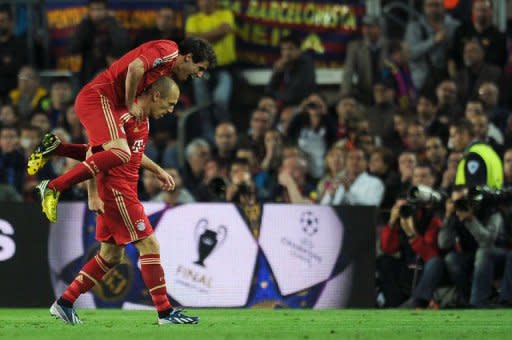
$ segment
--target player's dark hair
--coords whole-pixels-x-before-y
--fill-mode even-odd
[[[209,68],[214,68],[217,63],[217,58],[212,46],[209,42],[203,39],[195,37],[190,37],[185,39],[179,43],[179,50],[181,55],[192,53],[192,58],[195,63],[206,61],[209,63]]]

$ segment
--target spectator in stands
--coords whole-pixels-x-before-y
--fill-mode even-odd
[[[20,134],[20,141],[19,143],[22,148],[24,152],[25,158],[28,159],[28,158],[35,148],[40,142],[43,136],[41,129],[35,126],[26,124],[21,127]]]
[[[512,149],[508,148],[505,152],[503,157],[504,175],[504,187],[507,188],[511,188],[512,186]]]
[[[0,100],[6,97],[10,91],[16,88],[17,82],[16,78],[21,67],[27,63],[26,45],[22,39],[18,38],[14,35],[14,24],[13,16],[10,5],[1,5],[0,8]]]
[[[441,122],[438,117],[438,113],[437,98],[426,94],[421,94],[418,100],[416,107],[417,116],[419,121],[425,128],[426,134],[431,135],[436,135],[440,137],[445,144],[448,139],[448,128],[446,124]]]
[[[388,210],[392,207],[400,191],[400,179],[398,174],[394,171],[396,160],[390,149],[383,147],[377,147],[370,155],[369,167],[368,168],[370,174],[379,178],[383,183],[385,187],[385,191],[382,203],[380,204],[381,209]]]
[[[393,125],[391,130],[388,134],[383,137],[383,145],[385,145],[392,150],[394,154],[398,154],[407,148],[407,132],[408,126],[412,120],[410,116],[407,112],[396,110],[398,111],[394,111],[393,118]]]
[[[40,85],[40,80],[37,72],[32,66],[22,66],[18,74],[18,87],[9,92],[9,97],[10,101],[15,107],[21,118],[26,119],[29,115],[35,111],[44,111],[48,109],[50,101],[48,97],[48,93],[46,89]]]
[[[311,57],[300,50],[301,42],[294,34],[281,38],[280,45],[281,52],[280,57],[274,64],[271,79],[266,89],[266,93],[275,97],[279,108],[292,105],[297,105],[305,98],[315,90],[316,82],[315,68]]]
[[[168,5],[162,5],[159,10],[156,16],[155,25],[152,27],[139,33],[134,45],[136,47],[146,42],[153,40],[162,40],[160,39],[172,40],[176,42],[180,42],[183,38],[183,33],[178,27],[176,20],[176,15],[173,8]]]
[[[278,115],[278,109],[276,101],[273,97],[269,96],[264,96],[259,99],[257,106],[258,109],[266,110],[270,113],[270,117],[271,125],[275,126],[277,122],[276,122]]]
[[[73,104],[69,104],[65,111],[65,116],[62,123],[62,127],[69,132],[72,143],[82,144],[86,142],[85,133],[83,128],[77,116],[76,117],[76,112]]]
[[[22,152],[19,148],[19,131],[14,127],[2,127],[0,130],[0,183],[10,185],[19,193],[23,193],[23,182],[26,164],[26,160]]]
[[[354,96],[350,95],[345,95],[340,98],[336,105],[337,123],[337,131],[336,138],[337,140],[349,137],[348,136],[348,122],[360,114],[360,107],[358,102]]]
[[[471,290],[470,303],[473,307],[488,307],[492,284],[495,276],[495,269],[499,269],[504,272],[500,294],[500,302],[509,304],[512,303],[512,253],[509,248],[509,243],[511,238],[510,231],[506,226],[502,212],[498,208],[495,204],[484,204],[476,207],[470,204],[462,205],[455,205],[455,214],[469,232],[475,239],[478,244],[478,249],[475,256],[473,279]]]
[[[508,110],[503,107],[499,104],[500,95],[499,90],[497,85],[491,82],[484,82],[480,87],[478,91],[479,99],[483,102],[485,111],[488,116],[490,121],[502,132],[504,132],[506,128],[508,119],[510,114],[509,114]]]
[[[501,154],[503,149],[503,137],[498,129],[494,130],[498,135],[490,135],[491,131],[490,124],[488,118],[486,114],[482,112],[474,112],[468,116],[468,121],[472,124],[476,139],[480,141],[485,142],[491,146],[497,153]],[[499,141],[496,139],[498,137]]]
[[[276,174],[281,164],[283,157],[283,140],[282,136],[278,130],[274,129],[270,129],[265,132],[264,139],[265,151],[265,155],[261,163],[261,170],[262,170],[271,174]]]
[[[156,199],[161,193],[161,187],[157,177],[153,172],[147,170],[143,170],[142,174],[143,192],[142,198],[146,201],[151,201]]]
[[[161,165],[162,167],[167,168],[178,167],[178,153],[176,143],[176,139],[171,137],[172,133],[168,124],[158,122],[160,123],[152,125],[150,131],[151,131],[150,138],[146,147],[145,154],[154,161]]]
[[[13,126],[17,124],[19,119],[16,110],[12,104],[5,104],[0,107],[0,127],[3,126]]]
[[[369,122],[369,132],[381,140],[385,136],[391,133],[393,125],[393,117],[396,107],[394,103],[395,91],[393,86],[388,82],[378,81],[373,86],[373,100],[374,104],[365,112]]]
[[[459,97],[465,101],[471,98],[478,98],[478,91],[481,85],[485,82],[493,82],[502,86],[502,70],[496,66],[485,63],[484,56],[484,48],[477,39],[467,41],[464,45],[463,55],[464,57],[464,67],[460,69],[455,78],[459,92]]]
[[[341,204],[358,205],[363,205],[380,206],[384,195],[384,186],[380,179],[367,173],[367,161],[366,156],[363,150],[355,148],[347,152],[345,163],[345,175],[338,179],[338,186],[327,191],[320,202],[322,204],[337,205]]]
[[[400,108],[405,110],[415,106],[416,100],[416,91],[413,84],[410,70],[408,64],[407,54],[403,43],[399,41],[391,41],[389,44],[389,50],[382,69],[382,77],[385,82],[392,84],[394,89],[396,102]]]
[[[215,147],[213,150],[213,157],[218,159],[221,166],[221,172],[227,175],[227,171],[230,163],[234,158],[236,153],[237,143],[237,134],[236,127],[232,123],[228,122],[225,122],[218,124],[215,130]]]
[[[441,180],[446,164],[447,150],[440,137],[435,135],[431,135],[427,137],[425,144],[426,156],[426,160],[433,169],[436,179],[436,186],[439,186],[441,184]]]
[[[438,81],[447,75],[447,57],[448,49],[453,39],[455,29],[459,26],[459,22],[446,13],[442,0],[425,0],[423,8],[424,14],[419,20],[410,22],[406,28],[405,39],[410,55],[410,66],[412,74],[412,80],[417,90],[421,91],[426,87],[434,88]]]
[[[196,138],[187,145],[185,150],[186,166],[182,173],[184,186],[194,197],[198,196],[199,192],[198,190],[203,178],[205,165],[208,160],[211,156],[210,146],[204,139]]]
[[[438,105],[438,115],[439,119],[442,123],[447,124],[452,121],[455,121],[463,117],[464,109],[458,99],[458,92],[456,82],[452,79],[444,79],[437,85],[436,89],[436,93]]]
[[[400,180],[400,188],[399,193],[404,193],[408,190],[411,185],[413,170],[416,166],[418,162],[416,154],[410,151],[404,151],[399,155],[398,160],[398,165]]]
[[[379,17],[367,15],[362,19],[362,38],[350,42],[347,47],[343,76],[341,87],[341,96],[353,95],[359,99],[362,103],[369,105],[372,103],[372,87],[375,82],[381,79],[381,70],[383,66],[387,51],[387,42],[382,30],[382,22]],[[354,78],[357,78],[357,83],[354,83]]]
[[[340,184],[339,181],[344,174],[345,163],[345,150],[339,146],[333,145],[326,154],[324,162],[325,170],[325,174],[319,181],[317,185],[316,190],[318,198],[318,201],[321,201],[324,195],[331,189],[338,186]]]
[[[477,39],[484,48],[485,62],[490,65],[503,69],[507,60],[507,49],[505,33],[501,32],[493,23],[493,0],[474,0],[472,4],[472,22],[463,24],[457,28],[454,35],[453,44],[450,52],[449,67],[451,76],[455,76],[458,70],[462,69],[465,64],[463,56],[464,45],[468,40]]]
[[[276,125],[276,126],[278,130],[283,136],[283,137],[287,137],[287,133],[290,122],[292,121],[297,112],[297,108],[294,106],[285,106],[281,111],[279,115],[279,119]]]
[[[264,158],[265,150],[264,140],[264,136],[267,130],[271,129],[270,114],[267,110],[256,109],[252,113],[250,121],[250,128],[247,135],[240,137],[240,145],[246,145],[251,147],[254,151],[259,162]]]
[[[249,164],[246,159],[240,159],[236,158],[231,164],[229,174],[229,183],[226,189],[226,201],[244,205],[254,205],[257,201],[258,194],[257,193],[257,188],[252,178]]]
[[[91,80],[98,72],[102,71],[113,63],[117,58],[125,53],[130,48],[131,44],[128,34],[114,16],[110,16],[108,10],[108,4],[107,0],[90,0],[88,6],[88,13],[82,20],[76,30],[70,42],[70,51],[74,54],[80,55],[82,59],[82,63],[80,73],[80,81],[82,85]]]
[[[191,193],[185,188],[183,186],[183,181],[177,169],[173,168],[164,168],[165,171],[173,177],[175,184],[175,189],[171,191],[167,191],[163,190],[152,199],[153,201],[158,202],[163,202],[172,207],[181,204],[195,202],[195,200]]]
[[[417,120],[413,120],[407,127],[407,150],[414,152],[419,160],[425,160],[425,150],[426,134],[424,126]]]
[[[279,170],[278,179],[278,183],[270,197],[270,200],[274,202],[280,202],[296,204],[306,204],[313,203],[315,199],[314,185],[307,180],[308,168],[307,160],[300,156],[290,156],[284,158],[283,162]]]
[[[310,169],[310,173],[315,179],[319,179],[323,175],[324,167],[324,157],[327,151],[336,138],[336,126],[330,115],[327,114],[326,105],[319,95],[312,94],[305,99],[302,105],[301,103],[302,112],[296,115],[290,124],[287,135],[289,142],[297,144],[308,156]]]
[[[472,123],[474,127],[478,128],[478,135],[475,137],[485,142],[489,141],[492,147],[499,147],[504,144],[504,139],[503,135],[499,129],[491,122],[489,122],[486,112],[484,110],[484,106],[482,102],[478,100],[469,100],[466,105],[465,117]],[[477,131],[474,129],[475,134]]]
[[[451,197],[446,200],[445,205],[445,216],[438,237],[438,245],[441,251],[446,254],[444,258],[445,267],[449,278],[455,285],[457,296],[455,300],[458,307],[467,307],[469,303],[471,284],[471,275],[476,252],[478,245],[475,239],[460,220],[456,217],[454,206],[454,202],[463,197],[463,192],[464,188],[457,188],[452,191]]]
[[[66,110],[69,104],[73,99],[73,95],[71,79],[67,78],[57,78],[52,81],[50,89],[50,104],[46,112],[48,114],[52,128],[54,128],[59,125],[59,127],[66,114]]]
[[[441,186],[440,184],[441,189],[448,193],[451,192],[456,175],[457,171],[457,167],[459,163],[463,157],[463,153],[461,152],[453,151],[448,155],[446,168],[442,175]]]
[[[466,120],[459,120],[461,121],[454,122],[450,124],[449,131],[450,136],[449,145],[453,151],[464,153],[466,147],[476,140],[472,124]]]
[[[226,121],[230,119],[230,105],[233,83],[232,68],[237,59],[235,45],[235,25],[234,16],[231,10],[227,8],[223,9],[217,8],[217,0],[197,0],[198,12],[189,16],[187,19],[185,27],[185,33],[187,37],[193,36],[203,38],[212,44],[217,57],[217,67],[212,70],[207,70],[210,75],[209,79],[203,78],[193,78],[194,94],[196,104],[201,105],[206,104],[211,101],[215,104],[214,112],[214,116],[216,122]],[[203,110],[205,115],[202,119],[204,129],[210,129],[205,123],[209,119],[211,126],[215,126],[207,114],[210,110]]]
[[[48,116],[43,112],[36,112],[31,116],[30,123],[30,124],[37,127],[41,130],[43,134],[50,132],[51,128],[50,122]]]
[[[236,159],[245,159],[249,166],[249,170],[256,188],[257,197],[259,201],[266,201],[269,197],[272,184],[276,183],[277,173],[277,169],[264,169],[263,167],[265,160],[263,162],[260,167],[253,150],[249,147],[245,146],[240,146],[236,152]],[[277,145],[281,144],[280,137],[277,137],[278,141],[274,141],[277,149]],[[269,130],[266,135],[271,135],[276,130]],[[282,144],[279,148],[281,151],[275,151],[282,153]],[[281,162],[275,165],[279,168]],[[271,136],[273,140],[275,138]],[[269,137],[266,137],[267,140]]]
[[[404,308],[422,308],[428,306],[435,290],[441,282],[443,271],[443,262],[439,256],[439,250],[437,244],[437,236],[442,223],[441,219],[434,214],[434,207],[428,206],[411,207],[407,213],[402,207],[406,204],[406,200],[399,198],[392,209],[388,223],[381,231],[380,238],[380,244],[383,255],[377,259],[377,269],[381,284],[381,288],[386,300],[386,306],[391,307],[400,305]],[[413,169],[418,174],[413,177],[412,185],[428,185],[433,183],[433,173],[429,176],[419,176],[419,169],[431,169],[428,165],[420,164]],[[416,266],[423,264],[421,276],[416,287],[412,286],[413,273],[410,266]],[[411,297],[407,300],[411,287],[413,292]]]

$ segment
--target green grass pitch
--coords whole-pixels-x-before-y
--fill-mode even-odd
[[[297,310],[281,309],[277,310],[259,309],[208,309],[188,310],[189,314],[202,317],[199,325],[175,325],[157,326],[156,321],[156,314],[150,311],[92,310],[77,310],[84,324],[76,326],[65,325],[62,321],[51,318],[47,309],[0,309],[0,338],[11,339],[137,339],[141,340],[158,339],[327,339],[493,339],[512,339],[512,310],[456,310],[434,311],[378,310]]]

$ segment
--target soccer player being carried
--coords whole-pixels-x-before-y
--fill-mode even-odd
[[[164,273],[160,261],[159,245],[153,233],[153,229],[137,194],[138,173],[140,167],[155,173],[165,190],[173,190],[175,185],[173,178],[158,165],[143,154],[148,139],[149,129],[149,121],[148,116],[157,119],[172,111],[179,97],[179,87],[170,77],[164,76],[151,84],[136,100],[138,106],[144,113],[142,121],[135,119],[127,110],[119,116],[126,134],[126,140],[131,153],[128,163],[114,168],[107,172],[98,172],[94,179],[88,181],[89,197],[89,208],[97,213],[96,238],[100,243],[100,251],[87,262],[59,299],[53,303],[50,309],[51,314],[69,324],[77,324],[81,322],[73,307],[74,302],[82,294],[88,291],[103,278],[106,273],[121,260],[126,245],[131,243],[139,250],[142,277],[158,313],[158,324],[197,324],[200,318],[184,315],[180,310],[172,308],[167,295]],[[93,157],[91,148],[84,144],[65,144],[57,140],[60,147],[74,148],[75,152],[66,156],[82,161]]]
[[[122,126],[121,115],[127,112],[139,121],[145,117],[145,113],[135,99],[160,77],[172,75],[175,80],[182,81],[192,77],[202,77],[207,68],[215,66],[216,57],[212,47],[208,42],[199,38],[187,38],[178,45],[171,40],[156,40],[145,43],[130,51],[115,62],[111,66],[82,88],[75,101],[75,110],[80,121],[85,128],[89,139],[89,143],[93,148],[94,154],[64,174],[52,180],[44,180],[37,186],[41,199],[43,212],[50,221],[55,223],[57,219],[57,206],[60,193],[73,185],[91,178],[103,172],[129,162],[131,154]],[[82,153],[82,147],[60,144],[54,136],[47,134],[29,158],[27,172],[32,176],[47,162],[49,153],[71,157],[76,153]]]

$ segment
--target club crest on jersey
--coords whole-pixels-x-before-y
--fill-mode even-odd
[[[133,144],[131,150],[132,148],[132,152],[137,153],[139,153],[143,151],[144,147],[144,140],[142,139],[137,139]]]
[[[155,59],[153,64],[153,68],[155,68],[164,63],[163,59],[162,58],[159,58]]]
[[[136,223],[136,228],[140,231],[146,230],[145,229],[146,227],[144,221],[142,220],[138,220]]]

